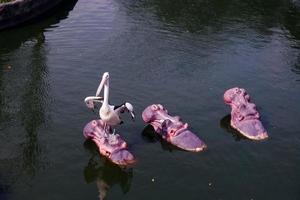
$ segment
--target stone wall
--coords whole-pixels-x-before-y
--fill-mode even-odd
[[[68,0],[16,0],[14,1],[0,4],[0,30],[3,29],[12,27],[20,24],[37,17],[43,14],[48,11],[52,8],[56,6],[60,3]]]

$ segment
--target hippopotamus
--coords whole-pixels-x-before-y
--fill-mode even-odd
[[[135,163],[135,159],[133,155],[128,151],[127,147],[127,143],[121,138],[119,134],[118,134],[107,132],[107,130],[111,130],[110,126],[107,129],[107,124],[105,128],[105,123],[100,119],[98,120],[93,120],[90,122],[84,127],[83,134],[86,139],[90,139],[95,142],[101,155],[105,156],[106,157],[112,162],[118,165],[123,166],[131,165],[131,164]]]
[[[250,102],[250,95],[246,91],[246,90],[242,88],[235,87],[227,90],[224,94],[224,100],[225,104],[231,105],[231,116],[230,125],[240,133],[247,138],[253,140],[260,140],[268,138],[268,135],[260,120],[260,115],[256,108],[255,104]]]
[[[182,122],[179,116],[170,116],[165,108],[160,104],[154,104],[147,107],[142,113],[142,117],[145,122],[150,124],[154,128],[155,132],[161,136],[161,138],[183,150],[195,152],[199,152],[205,149],[206,147],[205,143],[198,138],[195,134],[188,130],[188,124]]]

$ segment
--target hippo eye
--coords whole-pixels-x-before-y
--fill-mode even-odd
[[[243,120],[245,118],[241,115],[239,115],[238,118],[239,121]]]
[[[246,107],[247,106],[243,103],[238,102],[239,108],[241,109],[245,109]]]

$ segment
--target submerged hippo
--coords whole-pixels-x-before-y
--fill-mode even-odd
[[[259,119],[260,117],[255,104],[250,102],[250,97],[246,90],[242,88],[235,87],[228,90],[224,94],[224,102],[231,106],[231,119],[230,123],[232,127],[246,137],[253,140],[260,140],[268,138],[268,135],[261,122]]]
[[[90,139],[95,142],[99,150],[100,154],[106,157],[114,163],[118,165],[126,166],[135,163],[135,159],[133,155],[127,150],[127,143],[117,134],[115,134],[107,133],[104,128],[104,122],[101,120],[94,120],[90,122],[84,127],[83,133],[86,139]]]
[[[142,116],[143,120],[147,123],[152,125],[156,133],[160,135],[163,139],[180,148],[189,151],[197,152],[201,151],[206,148],[206,146],[203,141],[200,140],[195,134],[188,130],[188,124],[182,122],[179,116],[170,116],[167,111],[162,105],[158,104],[154,104],[149,106],[143,111]]]

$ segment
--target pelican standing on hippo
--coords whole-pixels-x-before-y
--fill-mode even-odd
[[[95,103],[102,103],[99,112],[100,119],[89,122],[84,128],[83,133],[85,138],[93,140],[96,144],[99,150],[100,154],[106,157],[114,163],[118,165],[122,165],[126,166],[135,162],[135,158],[127,149],[127,143],[121,138],[119,134],[115,134],[115,128],[112,132],[112,128],[122,123],[120,115],[126,111],[130,113],[134,120],[134,116],[133,107],[130,103],[126,102],[118,106],[109,105],[109,73],[105,72],[103,75],[95,96],[89,96],[85,98],[85,102],[88,108],[94,108]],[[103,88],[104,86],[104,97],[99,96]]]

